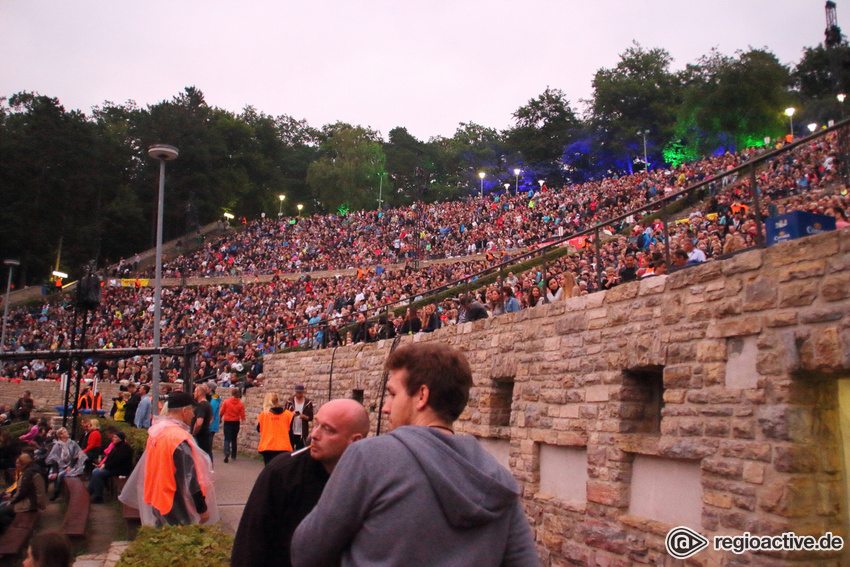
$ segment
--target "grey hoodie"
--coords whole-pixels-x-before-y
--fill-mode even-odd
[[[348,448],[334,471],[318,505],[296,530],[292,545],[292,562],[295,567],[350,566],[444,567],[537,566],[539,562],[529,527],[518,499],[516,484],[510,473],[498,464],[473,437],[448,435],[427,427],[407,426],[396,429],[391,434],[358,442]]]

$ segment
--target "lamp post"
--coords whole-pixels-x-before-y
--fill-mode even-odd
[[[160,348],[161,344],[160,330],[161,320],[162,257],[163,220],[164,198],[165,162],[176,159],[179,154],[178,149],[172,146],[159,144],[148,147],[148,155],[160,161],[156,243],[154,305],[153,336],[154,348]],[[160,365],[160,354],[154,354],[152,358],[152,382],[151,386],[152,408],[154,415],[158,415],[159,411],[158,399],[159,395]]]
[[[539,182],[541,193],[542,191],[543,185],[545,184],[545,180],[541,179],[537,181]]]
[[[817,129],[817,124],[815,123],[811,123],[807,125],[807,129],[812,133]]]
[[[387,175],[386,172],[380,172],[378,173],[379,179],[379,199],[378,197],[379,210],[382,210],[382,202],[383,204],[382,195],[382,186],[383,178]]]
[[[515,197],[518,193],[518,178],[521,172],[520,168],[515,168],[514,171],[516,183],[515,188]]]
[[[646,136],[650,131],[647,129],[643,130],[639,130],[636,135],[642,136],[643,140],[644,160],[644,171],[648,173],[648,164],[647,151]]]
[[[296,205],[298,212],[298,217],[300,220],[300,215],[303,208],[303,206],[302,204],[298,204]]]
[[[279,197],[280,203],[278,217],[281,217],[282,215],[282,205],[286,197],[282,194],[280,194]]]
[[[2,334],[0,334],[0,352],[5,352],[5,344],[7,325],[9,301],[10,301],[10,292],[13,268],[20,265],[20,261],[12,259],[4,259],[3,264],[7,266],[9,271],[4,306],[2,329]]]
[[[793,113],[794,115],[796,109],[794,107],[790,107],[785,109],[785,114],[789,117],[790,131],[791,140],[793,141]]]
[[[480,196],[483,200],[483,181],[485,177],[486,173],[482,171],[478,173],[479,176],[481,181],[480,182]]]
[[[836,95],[836,97],[839,102],[841,118],[844,119],[844,116],[843,103],[846,97],[845,93],[840,93]]]

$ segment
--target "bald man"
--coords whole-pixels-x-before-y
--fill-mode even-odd
[[[367,437],[370,425],[368,414],[360,403],[350,399],[331,400],[321,407],[315,415],[310,450],[294,455],[285,453],[274,458],[263,470],[257,480],[242,515],[232,551],[231,567],[290,566],[290,548],[292,536],[299,523],[316,505],[332,472],[347,447],[352,443]]]

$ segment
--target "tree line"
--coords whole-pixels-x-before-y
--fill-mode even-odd
[[[131,101],[121,104],[106,101],[88,114],[64,108],[58,99],[31,92],[17,93],[0,100],[0,257],[21,259],[18,283],[40,283],[52,271],[61,245],[60,268],[77,275],[82,264],[94,258],[101,265],[152,246],[154,240],[158,163],[146,155],[147,146],[163,142],[179,147],[180,158],[168,164],[165,209],[165,238],[186,234],[226,213],[255,219],[259,214],[297,216],[296,204],[303,204],[303,213],[338,214],[378,207],[379,197],[385,207],[457,198],[478,193],[537,187],[538,179],[553,185],[582,182],[650,167],[673,166],[708,154],[770,143],[787,135],[791,124],[783,110],[793,105],[795,135],[805,134],[806,125],[844,117],[837,93],[850,93],[850,52],[844,40],[838,46],[806,48],[798,65],[786,67],[767,49],[750,49],[730,56],[713,51],[679,71],[673,71],[671,54],[660,48],[647,49],[636,43],[623,52],[616,66],[597,70],[592,82],[593,94],[580,111],[559,88],[549,88],[513,112],[513,126],[503,131],[470,122],[459,124],[454,136],[419,140],[400,125],[385,136],[367,127],[339,122],[318,128],[288,115],[270,116],[249,105],[238,113],[208,105],[201,90],[191,85],[172,98],[143,108]]]

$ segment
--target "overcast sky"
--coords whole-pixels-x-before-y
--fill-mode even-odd
[[[614,67],[634,39],[646,48],[661,47],[671,52],[676,70],[716,47],[726,55],[750,47],[768,47],[785,65],[798,62],[804,48],[822,43],[825,26],[824,1],[816,0],[559,0],[384,0],[312,1],[119,0],[0,0],[0,97],[26,90],[58,98],[67,109],[89,110],[106,100],[121,103],[131,99],[144,106],[169,99],[191,84],[202,90],[209,104],[237,112],[249,104],[269,115],[287,114],[316,126],[339,121],[370,126],[386,136],[393,127],[403,126],[423,141],[434,135],[452,136],[459,122],[474,122],[499,129],[510,127],[513,111],[550,87],[562,89],[575,108],[592,95],[591,80],[597,69]],[[839,24],[850,21],[850,2],[837,1]]]

